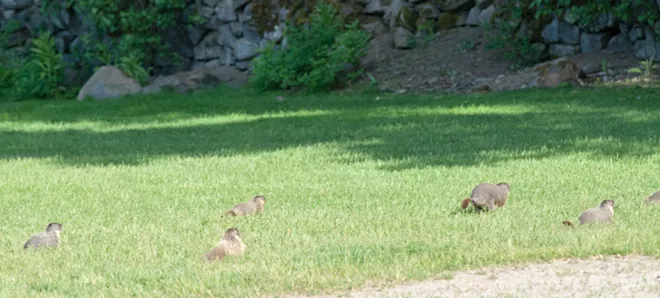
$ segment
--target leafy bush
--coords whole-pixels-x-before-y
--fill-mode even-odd
[[[253,69],[254,75],[251,80],[252,85],[259,90],[303,88],[313,91],[328,88],[338,80],[337,74],[349,65],[356,70],[347,76],[349,80],[360,74],[359,65],[360,58],[365,55],[369,37],[367,33],[359,29],[357,20],[350,25],[344,26],[342,21],[333,5],[318,1],[311,16],[309,27],[297,26],[290,22],[288,23],[284,34],[287,44],[286,48],[278,47],[274,43],[270,43],[253,62]]]
[[[61,54],[57,52],[54,39],[48,31],[41,34],[38,38],[34,39],[30,48],[30,56],[21,67],[14,69],[15,79],[14,86],[20,98],[43,98],[55,96],[59,92],[61,84],[63,80],[63,73],[64,67]]]
[[[20,26],[16,20],[7,22],[4,26],[0,26],[0,89],[9,89],[13,88],[15,79],[15,69],[19,60],[16,56],[14,52],[8,49],[9,40],[12,38],[11,34],[15,32]]]
[[[177,21],[177,15],[186,7],[186,0],[119,0],[115,1],[99,0],[43,0],[42,11],[47,14],[51,12],[57,13],[64,8],[75,10],[79,15],[84,16],[84,21],[92,25],[93,31],[84,35],[84,45],[74,51],[81,59],[83,66],[88,70],[100,64],[123,66],[129,67],[123,70],[130,75],[134,74],[140,76],[147,75],[157,59],[163,57],[174,61],[178,59],[171,59],[168,45],[160,36],[160,32],[175,25]],[[197,22],[204,21],[197,16],[193,15],[190,21]],[[133,77],[139,81],[144,79],[140,77]]]

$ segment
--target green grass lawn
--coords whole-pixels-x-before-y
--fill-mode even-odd
[[[187,95],[165,94],[102,102],[36,101],[0,104],[0,297],[254,296],[287,293],[325,293],[359,287],[368,281],[387,282],[450,276],[449,271],[480,266],[604,254],[642,254],[660,256],[660,208],[642,207],[642,198],[660,187],[660,98],[654,89],[538,90],[462,96],[409,95],[343,94],[289,97],[283,103],[275,100],[277,93],[257,95],[238,90],[218,89]],[[478,182],[510,182],[512,191],[506,207],[491,214],[457,213],[460,202]],[[248,248],[243,258],[208,264],[201,257],[218,242],[225,228],[237,226]],[[617,200],[614,225],[570,229],[561,224],[562,219],[575,221],[582,211],[595,206],[603,199]],[[56,249],[24,252],[22,244],[52,221],[63,221],[62,245]],[[229,218],[221,216],[226,209],[261,193],[269,199],[263,216]]]

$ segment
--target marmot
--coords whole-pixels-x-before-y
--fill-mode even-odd
[[[658,190],[644,199],[644,202],[648,204],[651,204],[660,203],[660,190]]]
[[[242,241],[240,237],[240,233],[237,229],[233,227],[226,230],[223,237],[220,241],[211,251],[207,252],[204,256],[208,261],[218,260],[222,260],[227,255],[236,257],[242,255],[246,247],[246,246]]]
[[[259,195],[253,198],[252,200],[235,205],[233,208],[225,212],[225,215],[234,216],[241,216],[253,214],[260,214],[264,209],[265,203],[266,205],[266,200],[265,196]]]
[[[510,187],[509,183],[501,182],[495,185],[488,183],[482,183],[478,185],[472,190],[470,198],[464,199],[461,203],[461,208],[465,209],[472,203],[475,208],[479,212],[487,208],[489,212],[492,211],[499,207],[503,207],[506,203],[509,195]]]
[[[603,200],[598,207],[592,208],[587,210],[580,215],[579,219],[580,225],[586,224],[597,223],[607,223],[612,222],[614,213],[615,201],[611,200]],[[574,225],[569,221],[563,221],[563,225],[572,226]]]
[[[59,235],[62,229],[62,224],[56,222],[52,222],[47,225],[46,231],[33,236],[25,243],[23,248],[26,249],[29,247],[37,248],[44,247],[55,247],[59,245]]]

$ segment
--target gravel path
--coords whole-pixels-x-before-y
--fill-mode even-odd
[[[301,298],[350,297],[358,298],[369,297],[660,297],[660,259],[642,256],[630,256],[626,257],[608,257],[585,260],[559,260],[548,263],[540,263],[508,267],[492,267],[455,273],[451,279],[427,281],[402,285],[387,289],[366,289],[342,295],[328,296],[284,296]]]

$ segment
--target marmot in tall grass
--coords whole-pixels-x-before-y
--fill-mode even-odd
[[[252,200],[235,205],[233,208],[225,212],[225,215],[234,216],[241,216],[253,214],[260,214],[264,209],[265,203],[266,205],[266,200],[265,196],[259,195],[253,198]]]
[[[59,235],[62,230],[62,224],[54,222],[48,224],[45,232],[42,232],[33,236],[25,243],[23,248],[26,249],[30,247],[36,248],[47,247],[55,247],[59,245]]]
[[[644,202],[647,204],[653,204],[660,203],[660,190],[658,190],[644,199]]]
[[[464,199],[461,203],[461,208],[466,209],[471,203],[479,213],[485,209],[492,211],[499,207],[505,206],[509,195],[510,187],[509,183],[501,182],[497,184],[482,183],[473,188],[470,198]]]
[[[220,241],[211,251],[207,252],[204,256],[208,261],[223,260],[226,255],[237,257],[242,255],[246,247],[246,246],[241,240],[239,231],[234,227],[233,227],[226,230],[223,236]]]
[[[599,223],[609,223],[613,221],[615,201],[611,200],[603,200],[598,207],[588,209],[580,215],[579,219],[580,225],[586,224]],[[570,221],[566,220],[562,223],[567,226],[574,226]]]

